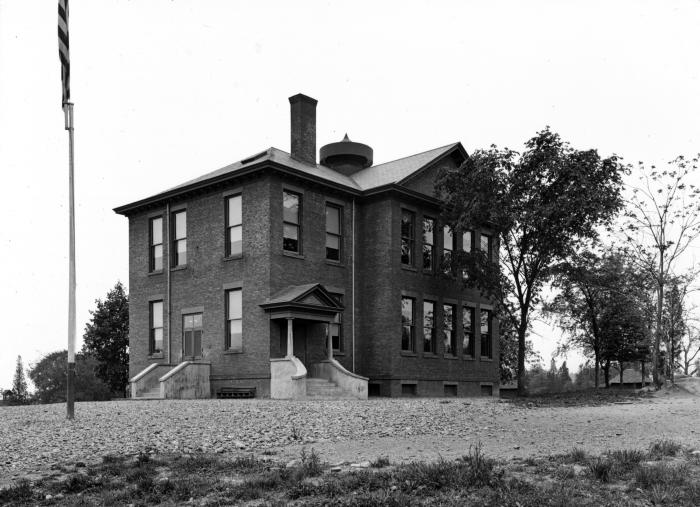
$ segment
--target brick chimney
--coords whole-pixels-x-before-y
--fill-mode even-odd
[[[291,156],[298,160],[312,165],[316,165],[316,110],[317,100],[302,94],[298,94],[289,98],[291,117]]]

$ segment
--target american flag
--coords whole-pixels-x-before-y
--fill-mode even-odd
[[[70,70],[69,47],[68,16],[68,0],[58,0],[58,28],[59,50],[59,55],[61,63],[62,91],[62,105],[70,100]]]

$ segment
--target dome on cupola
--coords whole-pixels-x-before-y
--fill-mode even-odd
[[[331,143],[324,146],[320,149],[320,163],[346,175],[350,175],[360,170],[371,166],[373,162],[373,149],[368,145],[351,141],[346,133],[344,138],[339,142]]]

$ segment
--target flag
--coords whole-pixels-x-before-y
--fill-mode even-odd
[[[62,91],[62,105],[70,100],[70,70],[69,47],[68,16],[68,0],[58,0],[58,28],[59,50],[59,55],[61,63]]]

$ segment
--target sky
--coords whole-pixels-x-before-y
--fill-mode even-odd
[[[70,0],[71,97],[75,105],[75,162],[78,349],[90,311],[118,280],[128,285],[128,220],[111,209],[155,193],[273,146],[289,151],[289,96],[301,92],[317,99],[317,146],[340,140],[344,134],[373,147],[377,164],[461,140],[468,152],[494,144],[516,149],[547,125],[578,149],[597,148],[602,156],[619,155],[629,162],[663,163],[680,154],[692,155],[700,151],[700,0],[610,1],[303,1]],[[18,354],[28,366],[44,354],[67,347],[68,279],[68,138],[62,114],[56,1],[0,0],[0,166],[3,176],[0,299],[5,313],[0,361],[0,387],[10,387]],[[533,338],[546,364],[560,334],[538,324]]]

